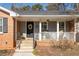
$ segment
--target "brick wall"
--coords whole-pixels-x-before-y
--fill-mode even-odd
[[[0,11],[0,17],[4,17],[8,18],[8,32],[6,33],[0,34],[0,49],[13,49],[14,48],[13,45],[14,38],[13,40],[14,36],[14,21],[12,17],[8,14],[2,11]],[[6,42],[7,42],[7,43],[6,44]]]

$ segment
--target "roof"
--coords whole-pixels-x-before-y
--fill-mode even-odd
[[[17,10],[14,12],[16,12],[20,15],[68,15],[75,14],[75,15],[79,14],[79,12],[73,11],[68,11],[70,12],[66,11],[67,12],[59,11],[27,11]]]
[[[17,13],[16,13],[13,11],[12,11],[0,6],[0,10],[2,10],[9,13],[10,15],[11,16],[15,16],[19,14]]]
[[[21,15],[19,16],[24,15],[79,15],[79,12],[73,11],[64,11],[66,12],[60,11],[26,11],[18,10],[12,11],[0,6],[0,9],[4,11],[9,13],[11,17],[12,16],[17,16]]]

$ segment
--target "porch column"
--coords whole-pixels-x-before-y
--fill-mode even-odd
[[[74,41],[76,41],[76,17],[74,20]]]
[[[27,36],[27,31],[26,20],[25,23],[25,39]]]
[[[39,22],[39,39],[41,42],[41,22]]]
[[[57,21],[57,42],[59,39],[59,21]]]

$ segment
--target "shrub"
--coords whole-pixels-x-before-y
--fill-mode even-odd
[[[55,40],[51,40],[50,43],[52,47],[58,46],[57,45],[57,41]]]
[[[31,52],[35,55],[37,55],[37,50],[35,49]]]
[[[69,49],[70,47],[70,49],[74,48],[74,44],[75,45],[73,40],[69,40],[61,39],[63,40],[55,41],[50,41],[52,42],[51,46],[56,48],[65,49]]]

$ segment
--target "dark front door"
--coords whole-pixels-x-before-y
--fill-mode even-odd
[[[34,23],[32,22],[27,22],[27,36],[28,38],[32,38],[33,36],[34,27]]]

